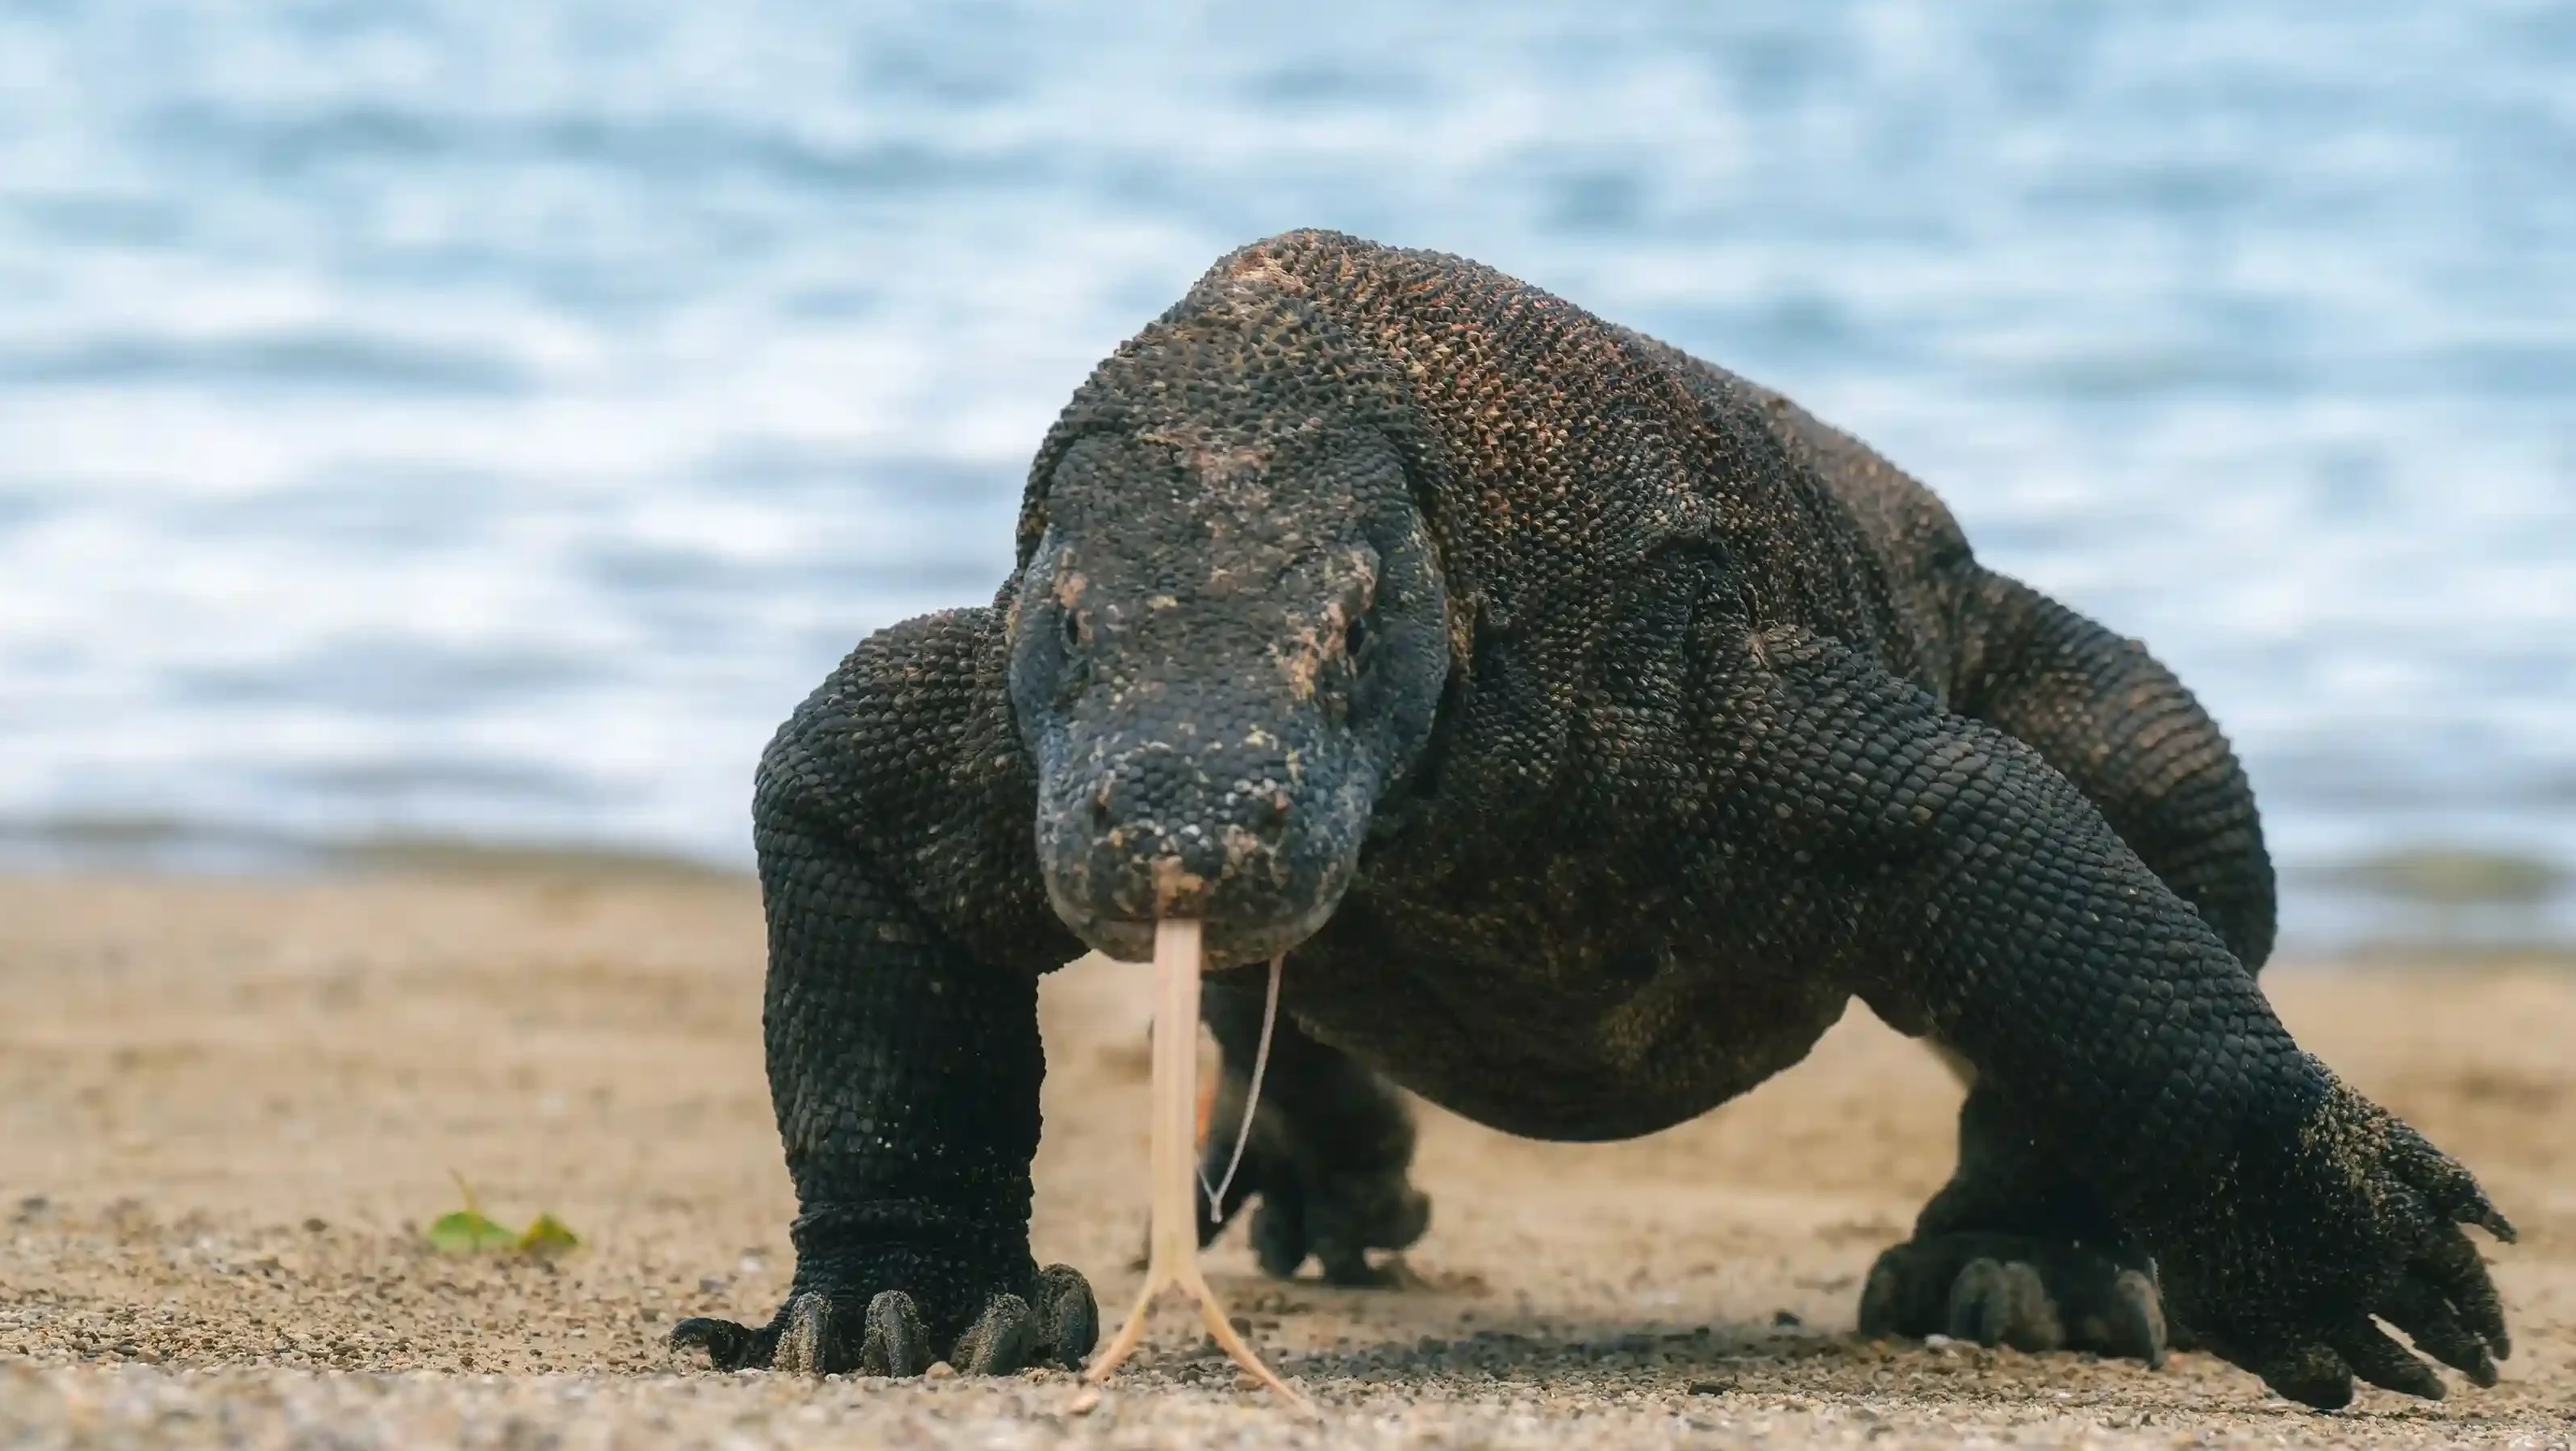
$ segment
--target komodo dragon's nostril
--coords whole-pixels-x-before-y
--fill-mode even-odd
[[[1099,779],[1091,798],[1091,813],[1095,826],[1105,827],[1109,824],[1112,799],[1113,778],[1105,775]]]

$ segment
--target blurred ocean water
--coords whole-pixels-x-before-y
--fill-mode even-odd
[[[2314,944],[2381,930],[2375,901],[2450,900],[2476,931],[2569,931],[2576,795],[2576,9],[2554,3],[1701,3],[879,4],[383,0],[267,5],[0,0],[0,855],[62,861],[102,842],[267,842],[398,833],[595,842],[746,860],[749,769],[773,725],[867,631],[920,610],[985,600],[1008,567],[1009,527],[1028,452],[1087,368],[1240,241],[1307,224],[1472,255],[1783,389],[1941,489],[1986,558],[2151,641],[2245,747],[2289,881],[2290,934]],[[2339,865],[2425,846],[2461,849],[2424,870]]]

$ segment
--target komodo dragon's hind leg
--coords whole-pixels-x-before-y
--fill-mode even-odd
[[[1232,1158],[1263,1018],[1264,989],[1257,975],[1244,980],[1210,977],[1203,992],[1202,1015],[1220,1046],[1225,1071],[1210,1120],[1198,1206],[1202,1244],[1213,1239],[1256,1193],[1262,1199],[1251,1224],[1252,1243],[1264,1271],[1285,1279],[1313,1256],[1329,1282],[1344,1285],[1387,1285],[1393,1278],[1366,1258],[1370,1249],[1405,1249],[1428,1227],[1429,1203],[1406,1178],[1416,1139],[1412,1115],[1396,1089],[1358,1061],[1309,1037],[1284,1015],[1276,1025],[1252,1131],[1241,1166],[1213,1217],[1208,1213],[1207,1186],[1220,1183]]]
[[[2276,885],[2250,784],[2228,741],[2208,713],[2174,675],[2142,646],[2009,578],[1987,573],[1972,594],[1970,656],[1955,708],[2024,742],[2079,789],[2120,837],[2173,892],[2189,903],[2249,971],[2259,971],[2271,953],[2276,929]]]
[[[2023,741],[2083,792],[2142,861],[2203,917],[2248,970],[2259,969],[2272,948],[2276,886],[2247,777],[2218,727],[2176,678],[2141,647],[2009,578],[1987,574],[1969,594],[1970,651],[1957,706]],[[2006,1104],[1974,1083],[1960,1119],[1960,1162],[1954,1179],[1924,1208],[1912,1241],[1888,1251],[1873,1269],[1860,1313],[1864,1330],[1918,1335],[1935,1332],[2032,1349],[2066,1346],[2160,1362],[2168,1337],[2188,1338],[2164,1320],[2147,1257],[2065,1168],[2036,1151]]]

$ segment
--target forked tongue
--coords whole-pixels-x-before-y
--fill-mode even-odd
[[[1194,1302],[1211,1337],[1242,1368],[1292,1404],[1311,1413],[1313,1404],[1264,1364],[1231,1325],[1224,1308],[1200,1272],[1193,1191],[1196,1168],[1196,1101],[1202,924],[1196,919],[1164,919],[1157,923],[1154,958],[1157,1004],[1152,1049],[1150,1240],[1144,1287],[1123,1326],[1086,1373],[1093,1382],[1105,1380],[1140,1344],[1153,1306],[1165,1290],[1177,1290]]]

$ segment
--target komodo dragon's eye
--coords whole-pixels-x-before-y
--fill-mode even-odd
[[[1085,629],[1079,611],[1068,608],[1063,610],[1061,615],[1064,643],[1069,648],[1078,648],[1084,643]]]
[[[1352,619],[1346,629],[1344,644],[1345,658],[1356,663],[1371,638],[1371,632],[1366,616]]]

